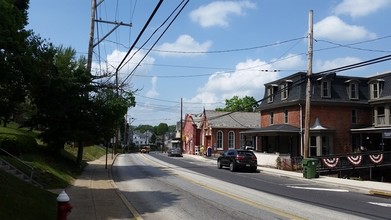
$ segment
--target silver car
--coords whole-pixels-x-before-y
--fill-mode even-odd
[[[182,153],[182,149],[180,148],[174,148],[174,147],[170,149],[169,148],[168,153],[167,151],[169,157],[174,157],[172,156],[181,157],[183,156]]]

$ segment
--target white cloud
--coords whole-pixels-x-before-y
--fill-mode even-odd
[[[352,41],[366,39],[371,39],[376,38],[376,34],[369,31],[364,27],[352,25],[347,24],[339,18],[335,16],[329,16],[314,25],[314,38],[321,38],[333,40],[348,41]]]
[[[295,54],[287,54],[287,55],[278,59],[272,59],[270,63],[272,63],[274,68],[275,68],[279,70],[284,70],[299,69],[305,67],[306,67],[306,62],[307,61],[303,60],[303,56]]]
[[[324,61],[320,60],[316,61],[315,67],[314,68],[315,72],[323,71],[332,69],[344,66],[349,65],[356,63],[362,62],[362,60],[356,57],[345,57],[341,58],[337,58],[333,60],[326,60]]]
[[[232,15],[239,15],[239,16],[244,14],[244,9],[250,8],[251,9],[257,7],[252,2],[248,1],[215,1],[207,5],[201,6],[195,10],[190,13],[190,19],[194,22],[199,23],[203,27],[221,26],[226,27],[224,26],[229,26],[229,16]]]
[[[123,51],[115,50],[110,54],[108,54],[106,60],[100,63],[96,63],[96,62],[92,64],[92,71],[96,75],[114,75],[118,66],[126,55],[127,52]],[[128,78],[127,82],[129,82],[129,75],[134,69],[138,64],[145,54],[141,50],[133,56],[135,51],[132,51],[127,58],[118,72],[119,83],[121,83],[127,78]],[[152,65],[155,61],[155,59],[151,57],[146,57],[140,64],[136,70],[133,74],[147,74],[150,69]],[[115,77],[111,77],[110,80],[113,82],[115,79]],[[143,65],[143,63],[147,63],[150,65]],[[132,56],[132,58],[129,62],[129,60]],[[104,79],[105,82],[108,79]]]
[[[187,35],[182,35],[178,37],[174,43],[165,43],[156,48],[161,51],[158,54],[162,56],[195,56],[203,54],[201,53],[196,53],[199,52],[206,52],[211,47],[212,43],[211,41],[207,41],[203,43],[196,42],[191,36]],[[167,51],[176,51],[173,53],[174,52],[164,52]],[[185,53],[187,52],[197,52],[195,53]],[[183,53],[175,53],[176,52],[185,52]]]
[[[153,78],[152,76],[151,83],[151,88],[150,90],[146,92],[146,96],[151,98],[156,97],[160,94],[156,91],[157,79],[157,78],[155,75]]]
[[[277,72],[265,72],[260,70],[271,69],[269,70],[275,69],[271,65],[258,59],[255,60],[249,59],[236,65],[236,70],[233,72],[218,72],[210,76],[205,85],[197,90],[198,94],[190,100],[190,102],[207,103],[205,106],[206,109],[212,109],[218,106],[223,106],[226,99],[230,99],[234,96],[242,97],[247,96],[251,96],[258,100],[263,97],[265,83],[276,80],[279,77]],[[213,105],[211,103],[218,103],[217,102],[221,104]]]
[[[391,4],[390,0],[345,0],[335,7],[334,12],[335,14],[340,15],[346,14],[352,16],[350,17],[354,17],[365,16],[375,12],[380,9],[385,7]]]

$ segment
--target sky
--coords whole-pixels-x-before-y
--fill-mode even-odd
[[[97,8],[96,18],[101,21],[95,23],[92,75],[108,76],[103,81],[114,80],[117,69],[119,84],[127,91],[133,91],[136,98],[136,107],[130,108],[126,117],[132,125],[157,125],[162,122],[172,126],[187,114],[197,114],[203,111],[225,106],[225,101],[235,96],[242,97],[249,96],[261,101],[264,94],[264,84],[308,69],[308,45],[309,13],[313,10],[313,54],[312,69],[314,73],[377,58],[391,54],[391,0],[252,0],[209,1],[205,0],[191,0],[186,4],[181,0],[164,0],[146,27],[146,25],[159,1],[155,0],[105,0]],[[26,28],[57,46],[71,47],[77,51],[77,56],[87,56],[91,22],[91,0],[67,0],[31,1],[28,15],[29,24]],[[367,77],[386,72],[391,70],[390,61],[336,73],[340,75]],[[117,28],[113,22],[122,23]]]

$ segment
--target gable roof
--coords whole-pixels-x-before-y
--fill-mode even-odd
[[[209,110],[205,110],[204,112],[206,119],[207,117],[209,127],[214,128],[237,128],[241,129],[250,128],[259,128],[260,126],[260,113],[258,112],[229,112]]]
[[[184,123],[183,127],[187,126],[187,124],[191,124],[189,125],[194,126],[198,129],[200,129],[201,128],[203,115],[202,113],[189,113],[185,115]]]

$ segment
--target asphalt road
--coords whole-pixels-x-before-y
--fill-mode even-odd
[[[117,185],[121,191],[144,219],[272,219],[390,219],[391,207],[385,207],[380,204],[390,204],[389,198],[382,198],[351,192],[347,189],[318,185],[295,179],[283,178],[259,172],[254,173],[246,172],[231,172],[227,169],[218,169],[213,161],[207,163],[190,158],[172,158],[160,153],[152,154],[135,154],[121,155],[115,162],[113,175]]]

